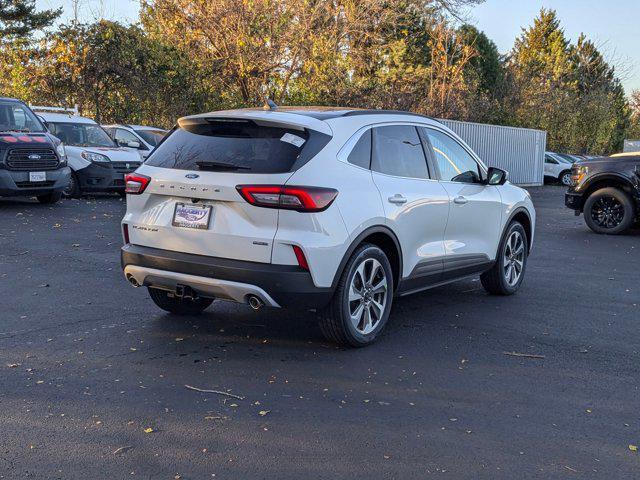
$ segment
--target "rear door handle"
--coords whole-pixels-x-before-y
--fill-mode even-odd
[[[400,194],[395,194],[394,196],[387,198],[390,203],[401,205],[402,204],[406,204],[407,200],[405,197]]]
[[[468,203],[468,200],[463,196],[459,196],[454,199],[454,203],[462,205]]]

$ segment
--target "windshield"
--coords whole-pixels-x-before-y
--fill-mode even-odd
[[[141,137],[150,145],[154,147],[163,139],[167,132],[163,130],[135,129],[135,132]]]
[[[46,131],[43,125],[28,107],[20,102],[0,101],[0,131],[33,132],[44,132]]]
[[[65,145],[85,147],[116,147],[113,141],[104,130],[100,126],[95,124],[75,123],[68,122],[63,123],[59,122],[49,122],[49,128],[51,133],[62,141]]]

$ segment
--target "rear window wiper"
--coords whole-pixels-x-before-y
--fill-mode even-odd
[[[195,164],[202,170],[251,170],[251,167],[247,166],[236,165],[224,163],[215,162],[207,161],[200,161]]]

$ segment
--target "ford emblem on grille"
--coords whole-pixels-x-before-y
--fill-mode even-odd
[[[41,156],[37,154],[30,154],[28,157],[29,160],[40,160],[41,158]]]
[[[185,175],[186,178],[191,179],[195,179],[199,178],[199,175],[197,174],[189,174]]]

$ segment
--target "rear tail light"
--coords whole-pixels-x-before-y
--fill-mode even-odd
[[[129,194],[136,195],[142,194],[147,187],[151,180],[151,178],[147,176],[134,173],[125,175],[125,193]]]
[[[328,208],[335,199],[338,194],[338,190],[318,187],[298,186],[254,185],[240,185],[236,187],[241,196],[250,204],[261,207],[293,210],[301,212],[319,212]]]
[[[124,223],[122,225],[122,229],[124,242],[125,244],[129,244],[130,242],[129,233],[128,224]]]
[[[299,266],[306,270],[309,270],[309,266],[306,258],[303,251],[302,250],[299,246],[295,245],[292,245]]]

